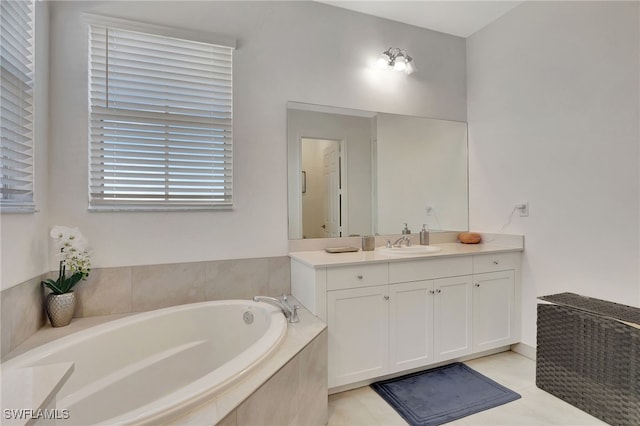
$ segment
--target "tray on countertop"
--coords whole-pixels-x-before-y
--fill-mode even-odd
[[[360,250],[360,249],[356,247],[349,246],[347,247],[328,247],[324,249],[328,253],[341,253],[356,252]]]

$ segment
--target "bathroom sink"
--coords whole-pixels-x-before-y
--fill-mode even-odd
[[[433,253],[441,251],[441,248],[433,246],[423,245],[413,245],[411,246],[393,247],[389,248],[385,247],[381,247],[377,249],[380,254],[392,256],[403,256],[420,255]]]

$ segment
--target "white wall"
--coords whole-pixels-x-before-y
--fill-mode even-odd
[[[49,191],[51,195],[51,223],[79,226],[94,247],[94,266],[99,267],[283,255],[287,253],[287,192],[286,101],[293,101],[458,120],[466,120],[465,43],[463,39],[352,12],[313,2],[144,2],[53,2],[51,25],[51,143]],[[237,39],[238,48],[234,54],[234,187],[235,207],[234,211],[197,213],[87,213],[87,35],[81,20],[82,11],[152,23],[212,32]],[[417,63],[420,72],[410,76],[378,72],[370,66],[378,54],[390,46],[406,48]]]
[[[36,2],[35,41],[34,112],[34,193],[37,212],[29,214],[0,214],[0,230],[1,242],[0,255],[1,259],[0,290],[14,286],[49,271],[48,218],[47,188],[48,176],[48,75],[49,47],[48,42],[49,20],[49,9],[46,3]]]
[[[526,2],[467,40],[468,80],[468,110],[470,157],[470,224],[472,230],[499,231],[507,221],[515,203],[530,201],[530,217],[515,217],[503,232],[525,234],[523,286],[523,342],[535,345],[535,297],[542,295],[568,291],[640,307],[639,194],[640,39],[638,2]]]

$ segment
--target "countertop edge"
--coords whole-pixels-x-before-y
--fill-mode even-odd
[[[2,398],[2,407],[4,419],[3,424],[10,425],[23,425],[36,424],[33,422],[52,414],[41,412],[48,410],[54,411],[55,404],[51,405],[59,391],[69,378],[74,370],[74,362],[57,363],[30,367],[12,368],[2,372],[2,394],[8,391],[9,395]],[[54,416],[63,415],[55,411]],[[15,412],[15,417],[11,416]]]
[[[443,244],[433,244],[433,246],[441,248],[441,251],[435,253],[398,256],[392,256],[380,254],[375,251],[371,251],[367,252],[361,251],[349,253],[327,253],[323,250],[292,252],[288,254],[290,258],[301,263],[315,268],[335,266],[345,266],[358,264],[381,263],[402,262],[410,260],[422,260],[485,254],[513,252],[520,252],[524,251],[524,247],[520,246],[506,246],[490,244],[477,244],[445,243]]]

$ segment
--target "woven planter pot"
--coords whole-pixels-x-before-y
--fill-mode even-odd
[[[68,325],[72,320],[75,309],[76,302],[75,293],[72,291],[64,294],[54,294],[52,293],[47,296],[45,304],[47,315],[53,327],[60,327]]]

